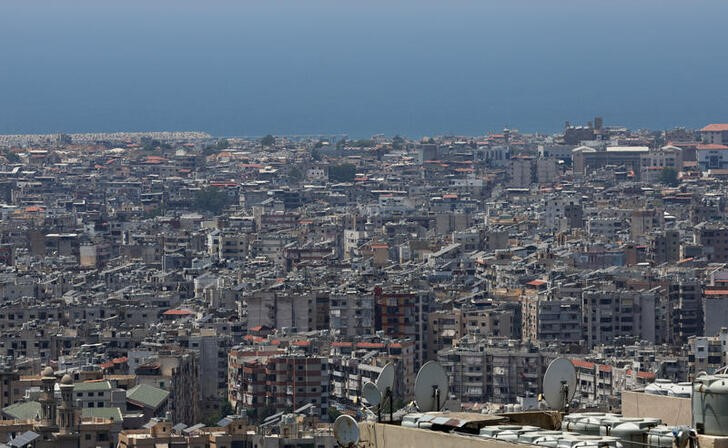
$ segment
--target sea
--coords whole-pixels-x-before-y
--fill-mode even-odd
[[[30,133],[195,130],[221,136],[300,135],[344,134],[358,139],[377,134],[417,137],[449,134],[480,135],[507,127],[525,132],[558,132],[566,122],[583,123],[599,115],[607,125],[660,129],[681,126],[695,128],[713,122],[728,122],[728,0],[239,0],[0,0],[0,134]]]

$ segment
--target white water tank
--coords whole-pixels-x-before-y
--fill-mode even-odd
[[[717,436],[728,436],[728,411],[728,375],[722,374],[720,375],[707,375],[696,378],[693,383],[692,405],[693,417],[693,426],[698,433]]]
[[[665,426],[658,426],[649,430],[647,437],[647,442],[650,448],[669,448],[673,446],[673,441],[674,437],[672,432],[672,428]]]
[[[494,438],[500,433],[506,431],[514,432],[522,429],[522,426],[518,425],[495,425],[491,426],[486,426],[480,429],[479,436],[487,438]]]
[[[642,448],[647,442],[647,433],[652,425],[646,422],[625,422],[616,426],[611,429],[611,436],[616,437],[620,439],[625,448]]]
[[[545,438],[550,437],[555,440],[559,437],[563,437],[564,432],[560,431],[541,430],[537,431],[532,431],[523,433],[519,435],[518,440],[520,442],[530,444],[534,444],[536,440]]]

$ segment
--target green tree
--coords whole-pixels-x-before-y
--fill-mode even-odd
[[[298,167],[294,166],[288,171],[288,176],[291,181],[297,182],[303,179],[303,173]]]
[[[392,141],[392,145],[393,149],[397,150],[401,149],[404,145],[405,141],[404,140],[401,136],[397,135],[393,137]]]
[[[228,140],[224,138],[217,141],[216,146],[217,149],[220,150],[226,149],[230,147],[230,144]]]
[[[226,417],[226,416],[235,414],[235,410],[232,405],[228,400],[224,400],[222,404],[221,403],[220,411],[221,417]]]
[[[13,164],[17,163],[21,163],[21,158],[16,153],[6,149],[2,152],[3,156],[7,159],[9,163],[13,163]]]
[[[193,206],[195,210],[210,212],[218,215],[221,212],[233,202],[230,197],[224,190],[214,187],[208,187],[196,192],[195,194]]]
[[[342,413],[335,408],[336,407],[330,406],[327,409],[327,413],[330,421],[332,422],[336,420],[336,418],[340,416],[341,414]]]
[[[273,135],[269,134],[261,138],[260,142],[262,146],[267,147],[273,146],[275,143],[275,138]]]
[[[160,140],[146,138],[148,139],[142,139],[143,147],[142,146],[143,151],[149,152],[153,151],[158,150],[161,144]]]
[[[360,139],[352,142],[351,143],[352,146],[361,148],[362,147],[370,147],[375,145],[373,144],[375,144],[373,140],[365,139]]]
[[[329,180],[336,182],[351,182],[354,180],[356,172],[356,167],[352,164],[344,163],[346,164],[336,165],[329,167]]]
[[[678,177],[678,174],[676,170],[668,167],[663,169],[660,176],[660,182],[669,186],[674,187],[680,184]]]
[[[213,154],[217,152],[217,146],[215,145],[208,145],[203,148],[202,153],[203,155],[208,156]]]
[[[311,156],[312,160],[316,161],[320,161],[322,158],[320,151],[318,149],[314,148],[311,152]]]

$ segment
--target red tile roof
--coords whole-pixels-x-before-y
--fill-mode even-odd
[[[704,293],[706,295],[728,295],[728,290],[723,289],[719,289],[717,290],[705,290]]]
[[[575,367],[580,368],[593,369],[595,364],[593,363],[578,359],[571,359],[572,363]]]
[[[701,144],[696,146],[697,151],[698,150],[723,150],[728,149],[728,146],[719,144]]]
[[[164,312],[163,315],[180,315],[178,316],[185,315],[191,315],[195,313],[191,311],[184,309],[171,309]]]
[[[701,129],[701,131],[708,132],[717,132],[728,131],[728,124],[710,124]]]

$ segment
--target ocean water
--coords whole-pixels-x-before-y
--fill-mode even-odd
[[[378,133],[418,136],[449,133],[474,135],[509,127],[526,131],[557,132],[566,120],[580,123],[602,114],[606,125],[623,125],[635,128],[699,127],[708,122],[728,122],[728,2],[721,0],[438,0],[193,0],[0,0],[0,133],[90,132],[164,130],[200,130],[223,136],[254,136],[268,134],[345,134],[362,137]]]

